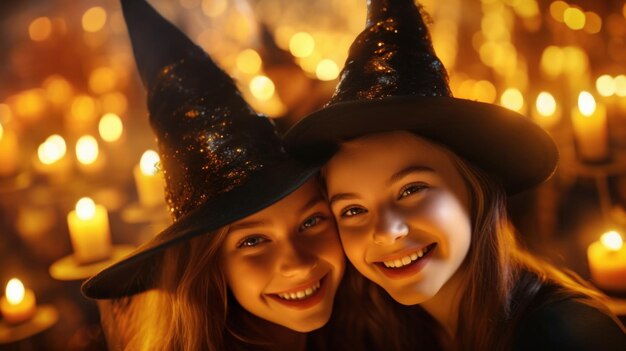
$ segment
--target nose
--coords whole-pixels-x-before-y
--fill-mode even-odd
[[[408,235],[409,231],[408,225],[405,223],[404,219],[392,210],[385,209],[379,212],[381,213],[373,235],[374,242],[379,245],[389,245],[402,238]]]
[[[286,243],[280,253],[281,256],[279,260],[279,271],[282,276],[290,278],[307,278],[313,270],[317,267],[318,261],[317,256],[312,254],[304,248],[300,248],[291,243]]]

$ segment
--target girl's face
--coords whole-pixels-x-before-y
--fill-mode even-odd
[[[337,222],[344,250],[348,258],[362,274],[383,288],[398,302],[407,305],[419,304],[433,297],[458,270],[465,258],[469,249],[471,236],[471,224],[468,195],[464,182],[445,150],[408,132],[397,131],[368,136],[343,144],[341,149],[325,168],[328,194],[333,214]]]
[[[310,180],[292,194],[271,206],[232,224],[220,253],[220,261],[230,289],[241,306],[256,316],[279,325],[301,332],[308,332],[322,327],[331,315],[334,297],[344,271],[344,257],[339,241],[334,220],[326,202],[317,186],[316,180]]]

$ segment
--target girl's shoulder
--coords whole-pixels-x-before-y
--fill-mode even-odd
[[[626,334],[623,329],[614,318],[596,306],[592,300],[588,298],[571,296],[555,298],[549,294],[539,294],[528,308],[524,317],[520,321],[514,341],[514,350],[608,350],[626,350]]]

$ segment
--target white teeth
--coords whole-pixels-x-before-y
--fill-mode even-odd
[[[317,283],[310,287],[299,291],[287,293],[277,294],[280,298],[287,300],[302,300],[306,298],[307,298],[313,294],[319,289],[320,285],[320,281],[317,282]]]
[[[430,251],[427,247],[405,256],[399,259],[384,261],[383,263],[386,267],[391,268],[399,268],[410,264],[423,256]]]

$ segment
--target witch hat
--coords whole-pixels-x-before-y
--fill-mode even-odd
[[[303,158],[316,154],[316,150],[335,151],[341,142],[371,133],[399,130],[407,130],[446,146],[462,157],[479,166],[500,181],[510,195],[543,182],[553,174],[558,160],[558,151],[551,137],[539,127],[522,115],[496,105],[455,98],[451,94],[444,66],[435,54],[423,16],[412,0],[369,0],[368,4],[367,25],[352,44],[336,91],[328,104],[300,121],[285,134],[285,144],[288,150]]]
[[[156,136],[166,185],[166,198],[174,223],[121,261],[105,269],[85,282],[82,287],[83,294],[91,298],[114,298],[131,295],[154,287],[158,266],[164,248],[195,236],[208,233],[254,213],[278,201],[298,188],[320,168],[314,164],[305,164],[287,157],[271,120],[254,112],[244,100],[231,78],[220,69],[203,50],[191,42],[183,33],[162,17],[144,0],[122,0],[122,7],[127,24],[139,73],[148,93],[148,106],[151,126]]]

